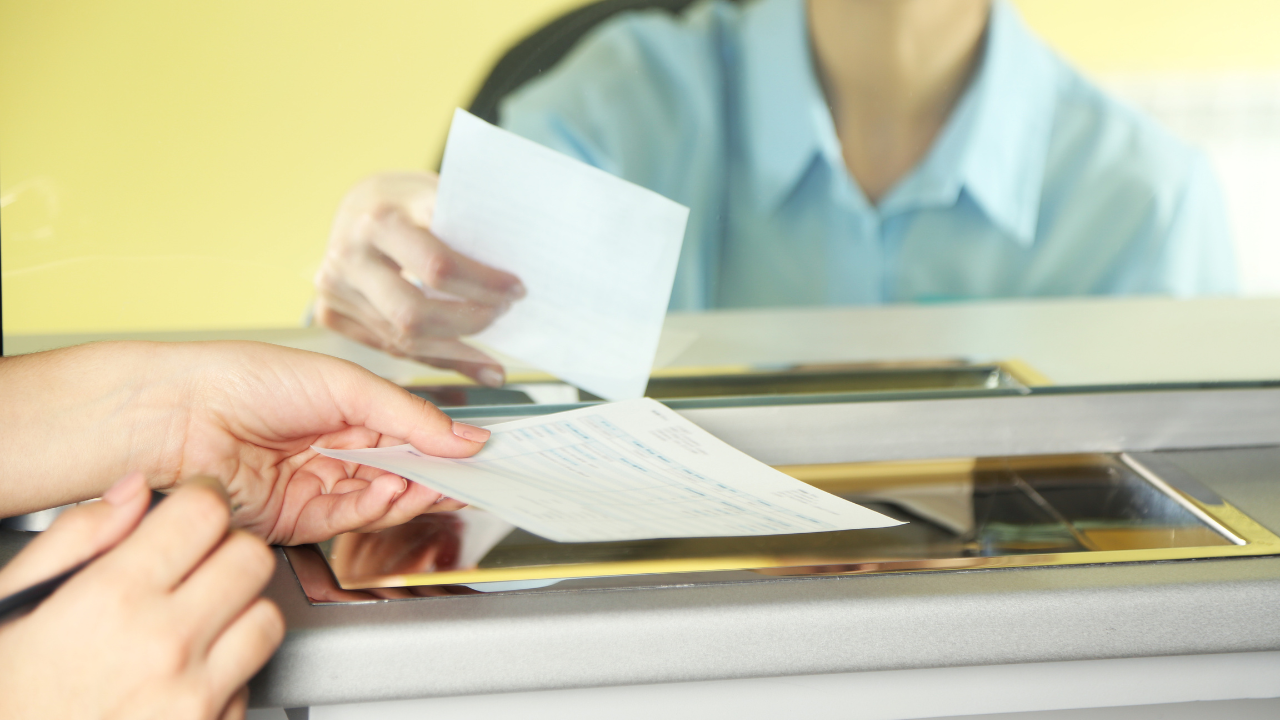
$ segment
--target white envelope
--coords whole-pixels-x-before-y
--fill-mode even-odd
[[[642,397],[652,367],[688,219],[688,209],[662,196],[497,127],[458,108],[454,116],[444,156],[431,231],[462,254],[519,276],[529,293],[475,339],[607,400]]]

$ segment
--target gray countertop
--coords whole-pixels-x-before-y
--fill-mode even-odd
[[[1076,297],[1072,298],[1026,298],[937,304],[846,307],[749,309],[669,314],[657,355],[659,366],[784,365],[794,363],[843,363],[964,358],[979,362],[1021,359],[1059,385],[1075,385],[1245,380],[1280,378],[1280,332],[1280,298],[1250,298]],[[103,339],[135,339],[168,341],[230,339],[258,340],[329,354],[351,360],[385,377],[408,384],[426,384],[450,373],[389,356],[321,328],[283,328],[275,329],[5,336],[6,353],[19,354]],[[508,370],[530,369],[508,358]]]
[[[280,707],[511,691],[895,669],[1272,650],[1280,649],[1280,558],[1262,558],[764,580],[693,586],[566,590],[417,599],[346,606],[310,606],[283,557],[268,593],[284,611],[290,628],[283,647],[252,684],[254,704]],[[1280,532],[1280,447],[1254,447],[1171,452],[1162,454],[1271,530]]]
[[[253,705],[277,707],[533,690],[881,670],[1280,650],[1280,557],[806,578],[775,578],[701,585],[534,591],[338,605],[310,605],[283,555],[267,593],[284,610],[289,630],[281,649],[252,683]],[[859,437],[858,452],[901,457],[964,446],[979,456],[1012,448],[1030,452],[1133,450],[1156,451],[1275,533],[1280,531],[1280,416],[1280,390],[1101,394],[893,403],[892,411],[915,423],[918,448],[903,444],[903,425],[884,422],[885,403],[825,405],[825,424]],[[746,409],[716,420],[714,411],[696,411],[702,422],[728,440]],[[17,551],[29,534],[0,531],[0,563]],[[759,450],[784,463],[789,452],[810,452],[783,439]],[[783,407],[751,409],[771,421],[759,427],[790,426]],[[1230,447],[1232,437],[1254,447]]]

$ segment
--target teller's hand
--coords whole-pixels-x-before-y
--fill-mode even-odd
[[[479,332],[526,294],[518,278],[457,253],[428,230],[434,209],[439,176],[424,172],[381,173],[358,184],[343,199],[333,225],[325,258],[315,278],[317,293],[315,316],[318,323],[389,353],[460,372],[493,387],[503,384],[502,365],[457,338]]]

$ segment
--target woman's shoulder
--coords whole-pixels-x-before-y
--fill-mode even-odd
[[[1149,115],[1095,83],[1070,66],[1062,63],[1048,164],[1048,181],[1074,179],[1078,182],[1130,192],[1159,201],[1174,201],[1184,190],[1192,175],[1203,170],[1205,162],[1201,152],[1174,134]]]
[[[1062,228],[1094,239],[1089,246],[1098,252],[1115,251],[1118,258],[1127,258],[1110,280],[1117,292],[1171,292],[1179,295],[1230,291],[1234,286],[1231,240],[1220,188],[1207,155],[1160,124],[1155,119],[1070,69],[1063,76],[1043,188],[1041,217],[1044,227],[1060,223]]]
[[[672,163],[659,161],[686,155],[694,144],[705,141],[719,127],[727,69],[726,43],[731,43],[741,12],[737,4],[723,0],[699,0],[680,14],[654,9],[621,13],[592,30],[552,69],[510,94],[500,106],[501,124],[512,131],[647,186],[666,185]]]
[[[659,9],[628,11],[613,17],[592,30],[551,70],[515,91],[504,103],[503,112],[521,112],[532,108],[557,107],[575,98],[605,98],[617,101],[618,113],[640,101],[689,102],[717,90],[724,77],[724,45],[727,35],[732,33],[740,13],[737,4],[725,0],[700,0],[679,14]]]

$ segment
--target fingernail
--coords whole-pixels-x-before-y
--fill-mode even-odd
[[[146,483],[145,477],[139,472],[130,472],[115,483],[102,495],[102,499],[108,503],[117,506],[122,505],[135,496],[145,487]]]
[[[394,497],[398,498],[401,495],[408,489],[408,481],[402,477],[398,477],[399,483],[398,487],[394,493]]]
[[[442,495],[437,498],[437,500],[433,502],[433,505],[438,505],[450,499],[446,496]]]
[[[491,434],[490,430],[472,425],[454,421],[452,427],[454,434],[465,439],[477,442],[484,442],[488,440]]]
[[[522,283],[517,283],[507,290],[507,296],[510,300],[515,301],[522,299],[527,296],[527,290]]]
[[[478,378],[481,383],[489,387],[498,388],[504,384],[504,378],[503,373],[490,367],[484,367],[479,370],[478,374]]]

